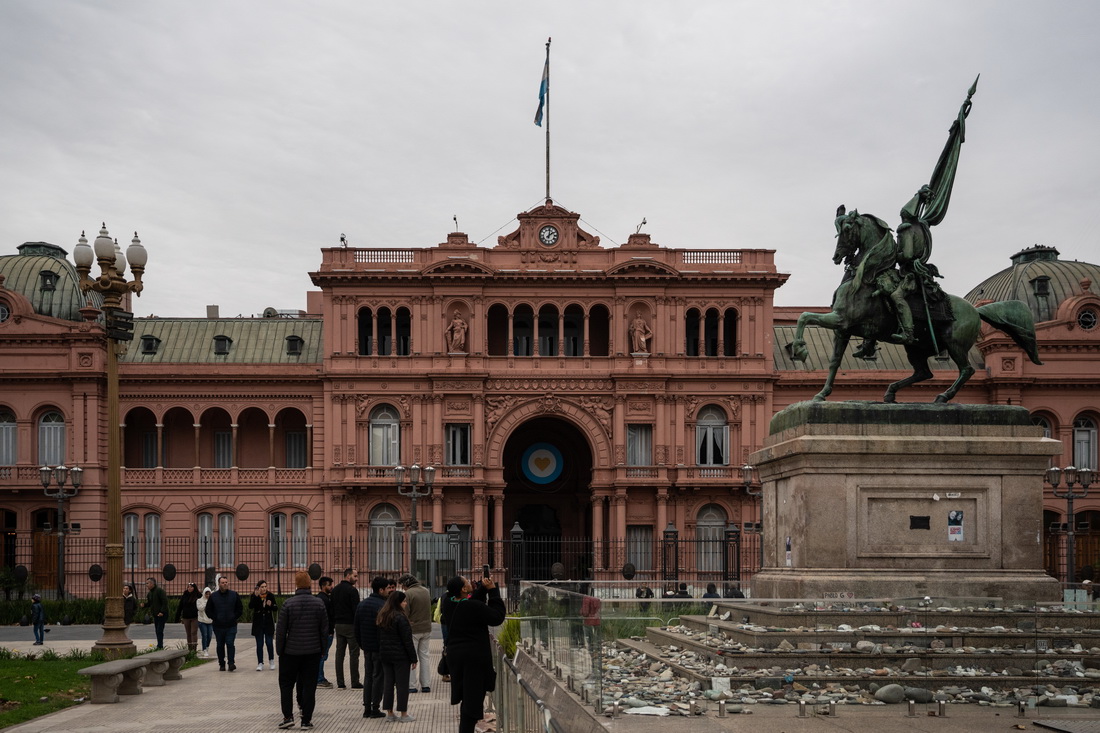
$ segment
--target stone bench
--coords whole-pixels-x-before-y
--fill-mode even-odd
[[[133,657],[135,658],[114,660],[78,670],[78,674],[91,677],[92,684],[91,703],[117,703],[119,695],[134,695],[141,694],[148,660],[145,656]]]
[[[144,686],[163,686],[166,681],[173,681],[183,679],[180,670],[188,654],[188,649],[165,649],[139,656],[147,662]]]

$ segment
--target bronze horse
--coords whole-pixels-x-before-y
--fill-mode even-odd
[[[813,399],[822,402],[832,391],[837,371],[852,336],[891,343],[901,343],[896,312],[889,296],[876,290],[876,279],[885,272],[892,270],[898,259],[897,244],[888,226],[876,217],[854,211],[837,219],[838,240],[833,259],[835,264],[847,263],[845,278],[835,292],[831,312],[827,314],[807,312],[799,317],[794,341],[786,346],[793,360],[804,361],[809,357],[803,336],[806,326],[814,325],[834,330],[834,349],[829,364],[829,373],[823,388]],[[913,309],[913,341],[904,345],[908,359],[914,370],[912,375],[889,385],[883,398],[885,403],[893,403],[898,390],[933,377],[927,360],[945,349],[960,372],[949,388],[935,398],[935,403],[945,403],[953,398],[975,371],[969,364],[968,353],[976,341],[983,321],[1008,334],[1035,364],[1042,364],[1038,356],[1032,315],[1026,304],[1016,300],[990,303],[976,308],[967,301],[954,295],[945,295],[949,318],[931,319],[923,307]]]

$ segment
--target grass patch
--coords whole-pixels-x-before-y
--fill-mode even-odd
[[[79,676],[76,671],[95,663],[94,657],[85,653],[82,658],[69,658],[55,655],[48,661],[45,653],[40,656],[13,656],[6,658],[0,668],[0,723],[0,729],[30,720],[71,706],[89,697],[91,686],[90,678]]]

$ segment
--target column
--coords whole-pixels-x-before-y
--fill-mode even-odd
[[[725,352],[724,345],[724,331],[725,309],[720,309],[718,312],[718,335],[716,356],[723,356]]]
[[[194,435],[194,467],[200,467],[200,453],[201,423],[193,423]]]
[[[667,505],[669,499],[666,488],[659,488],[656,498],[656,534],[655,541],[660,541],[661,534],[668,525],[668,518]]]
[[[269,459],[268,463],[269,467],[275,467],[275,448],[274,444],[275,440],[275,424],[269,422],[268,426],[269,430]]]
[[[534,356],[540,356],[541,354],[540,350],[539,335],[540,331],[539,326],[539,312],[537,309],[533,311],[533,348],[532,352]]]
[[[165,462],[163,436],[164,424],[162,423],[157,423],[156,426],[155,467],[162,468]]]
[[[614,497],[612,497],[613,507],[612,511],[614,526],[611,537],[613,550],[611,564],[613,568],[621,568],[625,561],[626,521],[626,489],[617,489]]]
[[[603,550],[604,538],[604,514],[603,510],[604,502],[604,496],[593,493],[590,499],[592,506],[592,532],[594,563],[594,570],[600,570],[604,569],[604,554]]]
[[[432,502],[432,523],[433,533],[439,534],[447,532],[444,525],[443,510],[444,497],[441,489],[437,488],[433,491]]]
[[[504,531],[503,508],[504,502],[503,491],[492,494],[493,502],[493,538],[498,541],[502,542],[507,539]]]
[[[514,314],[511,308],[509,308],[508,317],[508,338],[506,350],[506,354],[509,356],[515,356],[514,329]]]
[[[313,424],[307,424],[305,425],[307,433],[306,458],[307,468],[312,468],[313,458],[314,439],[313,436]]]
[[[583,339],[581,356],[588,357],[590,353],[590,314],[586,310],[583,316]]]
[[[559,310],[557,318],[557,343],[556,354],[559,358],[564,356],[564,310]]]
[[[471,568],[481,567],[487,560],[486,509],[487,497],[480,488],[475,488],[473,496],[473,514]]]
[[[238,442],[239,435],[238,432],[239,425],[235,423],[231,423],[231,446],[230,467],[237,467],[239,451]]]
[[[372,355],[376,354],[378,350],[377,346],[378,342],[377,315],[377,308],[371,308],[371,341],[370,348],[367,352],[367,355]]]

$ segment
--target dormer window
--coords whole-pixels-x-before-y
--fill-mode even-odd
[[[231,347],[232,339],[224,335],[218,335],[214,337],[214,351],[215,355],[228,355]]]
[[[58,277],[57,273],[48,270],[40,271],[40,290],[44,292],[54,291],[56,288]]]
[[[1047,297],[1050,293],[1050,282],[1049,277],[1045,276],[1035,277],[1031,282],[1034,295],[1038,297]]]
[[[304,341],[300,336],[294,335],[286,336],[286,352],[288,356],[300,356],[304,346]]]
[[[158,337],[147,335],[141,337],[141,353],[147,355],[153,355],[158,352],[161,341]]]

